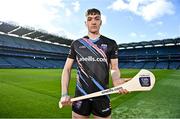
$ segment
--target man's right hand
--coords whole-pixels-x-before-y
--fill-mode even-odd
[[[59,102],[62,106],[62,107],[67,105],[71,105],[72,104],[71,101],[71,97],[67,95],[62,97],[61,98]]]

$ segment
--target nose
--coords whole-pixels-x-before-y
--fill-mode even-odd
[[[92,24],[96,25],[94,24],[96,24],[96,20],[94,19],[92,19]]]

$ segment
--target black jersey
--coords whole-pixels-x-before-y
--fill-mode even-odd
[[[101,35],[97,41],[95,42],[93,42],[86,36],[80,39],[74,41],[71,45],[71,48],[68,57],[69,58],[75,59],[77,62],[77,77],[76,92],[75,96],[80,96],[99,91],[103,90],[108,88],[109,78],[109,67],[110,59],[118,58],[118,49],[117,45],[115,41],[110,39],[106,37]]]

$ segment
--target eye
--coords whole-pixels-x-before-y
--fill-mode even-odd
[[[87,21],[91,21],[92,19],[93,18],[89,17],[88,16]]]
[[[95,20],[100,20],[100,17],[95,17]]]

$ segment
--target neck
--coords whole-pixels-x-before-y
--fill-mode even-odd
[[[93,33],[89,32],[88,34],[89,38],[94,39],[98,38],[100,35],[99,31],[98,33]]]

